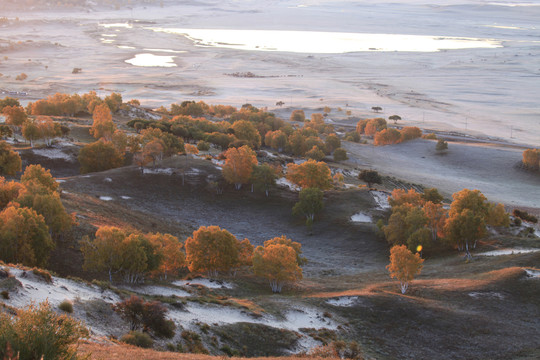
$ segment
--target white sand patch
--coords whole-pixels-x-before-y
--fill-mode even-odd
[[[540,270],[536,269],[525,269],[527,276],[531,277],[536,278],[540,277]]]
[[[104,44],[109,44],[114,43],[115,40],[111,39],[101,38],[100,41]]]
[[[231,283],[219,280],[208,279],[204,278],[199,278],[191,280],[178,280],[173,282],[172,284],[178,286],[203,286],[208,288],[219,289],[232,289],[235,285]]]
[[[176,53],[187,53],[187,51],[182,51],[167,49],[145,49],[147,48],[143,49],[146,51],[157,52]]]
[[[128,200],[132,198],[129,196],[121,196],[121,199]]]
[[[121,45],[117,46],[119,49],[135,49],[137,48],[130,46]]]
[[[105,201],[112,201],[113,199],[112,197],[108,196],[100,196],[99,199]]]
[[[343,175],[349,177],[358,178],[360,172],[357,170],[353,170],[343,169],[342,172]]]
[[[210,324],[228,324],[242,322],[251,322],[288,330],[297,331],[301,328],[322,328],[337,329],[337,324],[331,320],[323,317],[321,312],[315,309],[306,308],[302,308],[290,310],[285,313],[285,320],[278,319],[272,316],[266,315],[262,317],[255,318],[251,316],[244,311],[234,308],[215,305],[206,305],[195,303],[189,303],[186,307],[186,311],[176,311],[172,309],[168,312],[168,317],[177,322],[184,324],[191,322],[200,322]]]
[[[159,174],[172,175],[175,171],[175,169],[171,168],[144,168],[143,171],[144,174]]]
[[[143,285],[139,286],[125,286],[121,288],[141,294],[150,295],[159,295],[167,297],[174,296],[183,297],[187,297],[192,295],[184,290],[179,289],[174,287],[163,286],[151,285]]]
[[[54,180],[58,183],[63,183],[67,180],[59,179]]]
[[[223,166],[225,164],[225,160],[212,159],[211,162],[216,165]]]
[[[333,321],[324,317],[319,310],[305,307],[291,310],[285,313],[286,320],[282,321],[270,318],[265,321],[266,324],[277,328],[282,328],[294,331],[297,331],[301,328],[315,328],[317,329],[322,328],[337,329],[337,324]]]
[[[496,292],[472,292],[468,294],[471,297],[476,299],[483,298],[492,298],[502,300],[504,300],[505,296],[503,294]]]
[[[106,182],[112,182],[113,181],[112,178],[111,178],[108,177],[103,180]]]
[[[27,270],[28,275],[24,277],[25,271],[14,268],[10,268],[10,273],[16,277],[22,284],[24,288],[16,290],[18,292],[10,292],[10,300],[2,300],[11,306],[20,307],[28,305],[32,302],[38,303],[47,300],[54,307],[64,300],[68,300],[73,301],[78,300],[85,301],[95,299],[100,299],[109,303],[114,303],[120,301],[119,297],[114,293],[108,290],[103,291],[99,287],[80,283],[70,280],[54,277],[52,283],[47,283]]]
[[[327,303],[334,306],[346,307],[350,307],[354,305],[358,302],[358,297],[356,296],[342,296],[344,297],[333,298],[326,301],[326,303]]]
[[[221,166],[217,166],[216,164],[215,168],[218,170],[222,170],[222,167]]]
[[[71,156],[65,153],[60,149],[56,148],[44,148],[42,149],[35,149],[33,150],[34,154],[51,159],[62,159],[71,162],[75,161],[74,160]]]
[[[527,249],[515,248],[512,248],[508,249],[503,249],[490,251],[476,254],[476,255],[481,256],[492,256],[511,255],[525,253],[537,252],[540,251],[540,249]]]
[[[299,53],[341,53],[367,51],[395,51],[418,52],[436,52],[442,50],[482,48],[497,48],[502,47],[501,41],[497,40],[476,38],[391,34],[350,33],[332,32],[264,30],[199,29],[159,28],[148,28],[154,31],[183,35],[194,42],[196,46],[209,47],[218,47],[243,50],[260,51],[281,51]]]
[[[298,165],[301,164],[302,164],[308,160],[305,159],[297,159],[293,160],[294,163]]]
[[[134,66],[145,67],[175,67],[177,66],[174,61],[175,56],[161,56],[148,53],[144,53],[140,54],[136,54],[135,57],[124,61]]]
[[[300,191],[301,189],[300,187],[292,183],[284,177],[283,177],[276,180],[276,185],[279,185],[288,187],[290,190],[295,191]]]
[[[278,156],[277,156],[272,153],[265,150],[261,150],[261,152],[265,154],[267,157],[272,158],[278,158]]]
[[[385,192],[381,191],[370,191],[370,192],[378,206],[377,208],[381,210],[384,210],[392,208],[391,207],[388,200],[389,194]]]
[[[107,24],[103,23],[100,23],[99,26],[106,28],[132,28],[132,24],[126,23],[111,23]]]
[[[371,223],[372,221],[371,217],[368,215],[362,212],[360,212],[351,216],[351,220],[352,222],[367,223]]]

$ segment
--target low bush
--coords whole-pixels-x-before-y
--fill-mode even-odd
[[[120,339],[121,342],[143,348],[151,348],[153,345],[153,341],[151,337],[147,334],[142,332],[136,331],[130,331],[130,332],[122,336]]]
[[[7,290],[3,290],[0,294],[1,294],[2,298],[8,300],[10,298],[9,293]]]
[[[197,145],[197,149],[200,151],[208,151],[210,148],[210,144],[207,142],[202,140],[200,141],[199,141]]]
[[[538,222],[538,218],[532,215],[525,211],[522,211],[518,209],[514,209],[512,215],[517,218],[520,218],[521,220],[533,223],[537,224],[536,223]]]
[[[58,307],[59,309],[67,313],[73,313],[73,305],[70,301],[66,300],[65,300],[61,302]]]
[[[75,359],[77,349],[75,345],[80,338],[88,337],[89,333],[82,323],[66,315],[59,315],[53,310],[47,301],[38,305],[32,304],[25,308],[17,310],[17,316],[11,316],[5,313],[0,313],[0,359],[7,357],[8,342],[14,353],[19,355],[18,360],[50,359],[67,360]]]

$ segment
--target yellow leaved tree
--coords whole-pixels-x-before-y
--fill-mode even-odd
[[[239,148],[230,148],[225,153],[226,161],[223,167],[223,175],[226,181],[234,184],[236,189],[239,190],[243,184],[247,183],[250,181],[254,166],[258,164],[255,152],[251,148],[246,145]]]
[[[404,245],[391,247],[390,254],[390,264],[386,266],[392,278],[396,278],[400,283],[400,289],[403,295],[407,291],[410,281],[412,281],[417,274],[419,274],[423,266],[424,259],[422,259],[418,253],[414,254]]]
[[[299,262],[304,263],[305,259],[300,256],[300,244],[292,241],[284,236],[272,239],[265,242],[264,247],[258,246],[255,250],[253,257],[253,268],[255,275],[263,277],[269,280],[271,288],[274,293],[280,293],[284,284],[302,279],[302,270]]]

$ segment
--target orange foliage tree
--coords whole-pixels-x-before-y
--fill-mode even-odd
[[[265,247],[259,246],[255,249],[253,257],[253,268],[255,275],[263,277],[269,280],[271,288],[274,293],[280,293],[284,284],[288,282],[294,282],[302,278],[302,270],[297,260],[297,253],[294,248],[285,244],[279,242],[275,243],[265,243]]]
[[[412,281],[416,275],[420,273],[423,266],[424,259],[422,259],[418,253],[414,254],[408,250],[406,246],[402,245],[392,247],[390,251],[390,264],[386,266],[390,273],[391,278],[396,278],[400,283],[400,289],[403,295],[407,291],[410,281]]]
[[[78,158],[81,166],[80,170],[82,174],[91,172],[102,171],[122,166],[124,162],[123,154],[115,147],[113,143],[100,140],[87,145],[80,150]]]
[[[250,181],[254,166],[258,164],[255,152],[248,146],[245,145],[239,148],[230,148],[225,153],[226,161],[223,167],[223,175],[226,181],[234,184],[236,189],[239,190],[243,184],[247,183]]]
[[[240,120],[233,123],[232,128],[234,131],[234,135],[240,140],[244,140],[248,142],[251,148],[256,149],[260,147],[261,143],[261,137],[255,126],[251,122],[243,120]]]
[[[187,239],[185,243],[187,265],[191,272],[207,272],[209,276],[216,277],[219,272],[226,272],[238,266],[240,262],[239,251],[240,249],[239,242],[234,235],[218,226],[202,226],[194,232],[192,236]]]
[[[7,124],[20,127],[27,119],[27,115],[23,107],[19,106],[5,106],[2,111],[3,113],[6,117],[6,122]]]
[[[397,130],[392,128],[388,128],[376,133],[374,139],[374,145],[378,146],[383,145],[387,145],[399,143],[401,140],[401,133]]]
[[[0,214],[0,259],[5,262],[16,263],[21,263],[28,266],[45,266],[49,257],[49,253],[55,246],[48,231],[44,218],[33,210],[28,208],[20,207],[17,204],[6,207]]]
[[[10,145],[4,141],[0,141],[0,175],[14,175],[21,170],[22,162],[20,157],[18,153],[12,150]]]
[[[411,140],[422,137],[422,131],[417,127],[403,127],[400,132],[401,134],[401,141],[406,141]]]
[[[522,161],[525,166],[531,169],[538,169],[540,166],[540,149],[528,149],[523,152],[523,159]]]
[[[297,164],[291,163],[287,165],[287,171],[286,178],[293,183],[303,188],[311,188],[315,187],[324,190],[332,189],[332,181],[331,172],[327,164],[323,162],[318,162],[311,159],[301,164]]]
[[[161,255],[162,257],[162,261],[159,267],[153,272],[166,280],[168,275],[177,273],[181,269],[186,266],[186,257],[184,252],[182,251],[183,245],[176,236],[168,234],[155,233],[157,234],[149,234],[148,237],[150,241]]]
[[[113,123],[112,118],[111,112],[108,106],[104,103],[96,106],[93,112],[93,124],[90,129],[90,133],[94,138],[98,139],[103,138],[107,140],[111,140],[112,136],[116,129],[116,125]]]

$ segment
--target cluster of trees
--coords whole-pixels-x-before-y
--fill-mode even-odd
[[[289,282],[294,282],[302,278],[302,272],[300,267],[306,261],[301,255],[301,244],[292,241],[284,236],[274,238],[265,242],[264,246],[260,246],[255,249],[248,239],[239,240],[229,232],[216,226],[202,226],[187,239],[185,244],[187,264],[190,271],[195,272],[205,272],[214,277],[219,273],[234,272],[239,268],[246,266],[252,266],[256,275],[268,279],[273,292],[281,292],[283,285]]]
[[[15,181],[7,181],[0,176],[0,259],[6,262],[21,263],[30,266],[44,266],[47,262],[50,252],[55,246],[55,240],[75,224],[74,214],[68,214],[62,204],[58,190],[58,184],[48,171],[38,165],[30,165],[25,170],[19,182]]]
[[[142,282],[147,275],[165,277],[176,274],[186,266],[190,272],[207,274],[213,278],[221,274],[234,274],[239,269],[245,267],[253,267],[255,274],[268,279],[274,292],[280,292],[285,283],[299,280],[302,276],[301,266],[307,261],[301,256],[301,245],[283,236],[269,240],[255,249],[248,239],[239,240],[228,231],[217,226],[202,226],[187,239],[184,246],[177,238],[169,234],[144,234],[115,227],[106,226],[98,228],[94,239],[84,238],[81,245],[84,261],[83,268],[87,270],[108,272],[110,282],[117,272],[126,283]]]
[[[534,170],[538,170],[540,167],[540,149],[528,149],[523,152],[523,157],[522,162],[524,166],[530,169]]]
[[[383,118],[376,118],[372,119],[367,119],[361,120],[357,123],[356,130],[357,134],[360,135],[372,136],[374,139],[374,144],[377,146],[395,144],[419,138],[422,136],[422,131],[417,127],[404,127],[400,130],[392,128],[388,128],[386,120]],[[400,119],[392,118],[395,122]]]
[[[239,110],[228,107],[226,111],[216,111],[206,110],[202,112],[187,111],[189,107],[195,106],[193,102],[186,102],[185,106],[173,106],[173,109],[187,109],[183,111],[178,110],[167,112],[163,119],[159,121],[142,120],[138,119],[130,121],[128,125],[139,131],[149,127],[158,128],[164,132],[168,132],[183,138],[184,142],[193,141],[202,141],[213,144],[225,150],[231,147],[240,147],[246,145],[256,150],[263,144],[280,152],[284,152],[299,156],[306,156],[320,160],[329,154],[335,153],[339,149],[336,156],[340,159],[346,159],[346,151],[340,148],[341,144],[340,140],[334,133],[333,126],[325,124],[322,114],[313,114],[311,121],[306,121],[301,129],[295,129],[273,114],[246,104]],[[220,116],[226,114],[222,121],[213,121],[203,117],[194,117],[203,115],[210,116]],[[195,103],[205,109],[214,108],[203,103]],[[326,140],[321,139],[320,134],[325,134]],[[171,119],[167,115],[178,114]]]
[[[4,130],[4,134],[12,135],[15,132],[20,132],[25,139],[29,141],[32,148],[34,140],[44,139],[46,145],[50,146],[54,138],[68,133],[70,129],[54,121],[48,116],[38,116],[34,118],[29,118],[24,108],[19,103],[17,99],[6,98],[0,101],[0,110],[6,118],[6,124],[12,127],[14,130]]]
[[[49,98],[39,100],[33,103],[29,103],[26,108],[26,112],[30,115],[70,116],[74,116],[81,113],[88,114],[93,114],[96,107],[101,104],[105,104],[112,112],[116,112],[122,107],[122,96],[118,93],[114,92],[102,99],[93,91],[82,95],[76,94],[70,95],[61,93],[57,93],[48,97]]]
[[[406,245],[410,250],[414,250],[420,245],[427,250],[436,247],[456,247],[460,250],[465,250],[470,257],[469,249],[476,247],[476,241],[486,235],[486,226],[509,226],[509,217],[501,203],[497,205],[489,203],[481,191],[464,189],[453,194],[453,200],[449,210],[444,209],[442,203],[442,197],[436,189],[428,189],[422,195],[411,189],[407,191],[400,189],[395,189],[389,199],[392,210],[387,225],[381,226],[387,240],[391,245]]]
[[[84,258],[83,269],[91,271],[106,271],[111,282],[113,275],[119,273],[126,283],[136,283],[144,281],[145,277],[149,275],[165,278],[169,275],[175,274],[186,265],[186,259],[182,244],[176,237],[169,234],[153,233],[146,234],[110,226],[103,226],[97,230],[94,238],[84,237],[81,241],[81,248]]]

